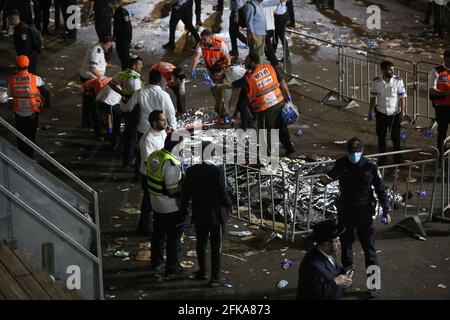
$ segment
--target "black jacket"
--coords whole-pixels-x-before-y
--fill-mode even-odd
[[[33,37],[32,32],[29,26],[22,22],[14,27],[14,42],[17,55],[25,55],[29,56],[36,52],[37,52],[33,41]]]
[[[305,256],[301,263],[299,270],[299,276],[297,294],[297,299],[302,300],[338,300],[342,298],[344,292],[342,287],[336,285],[333,279],[338,275],[343,273],[343,269],[337,264],[335,268],[328,259],[314,246]]]
[[[340,192],[339,205],[345,208],[356,206],[365,206],[375,203],[375,198],[373,193],[372,186],[374,187],[374,190],[378,197],[381,206],[385,211],[389,211],[388,199],[386,193],[385,188],[381,174],[375,162],[364,157],[356,164],[351,163],[347,156],[337,160],[334,167],[327,174],[334,180],[339,179]]]
[[[195,224],[211,225],[212,226],[224,225],[228,219],[228,215],[227,208],[232,208],[232,203],[227,191],[227,187],[225,181],[223,168],[212,164],[201,163],[191,166],[186,171],[185,181],[183,185],[182,210],[186,215],[190,199],[192,199],[192,215],[191,222]]]
[[[130,16],[128,11],[124,8],[120,6],[116,10],[114,14],[113,34],[116,40],[120,40],[124,41],[131,42],[132,38],[132,26]]]

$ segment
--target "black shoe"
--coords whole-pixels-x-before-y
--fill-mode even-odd
[[[378,297],[379,293],[378,290],[374,289],[369,289],[368,292],[368,299],[376,299],[374,298]]]
[[[208,274],[205,272],[203,272],[199,270],[199,271],[196,272],[194,278],[196,280],[205,281],[203,280],[208,280]]]
[[[212,287],[220,287],[224,285],[224,280],[219,277],[212,277],[209,284],[211,288]]]
[[[154,266],[152,265],[150,268],[151,271],[157,272],[161,273],[164,270],[165,266],[164,264],[160,264],[162,265]]]
[[[198,27],[203,26],[203,24],[200,19],[197,19],[196,24],[196,26],[200,26]]]
[[[213,10],[216,11],[223,11],[223,6],[215,5],[214,7],[213,5]]]
[[[168,280],[172,280],[181,279],[186,277],[186,273],[182,270],[180,270],[174,273],[165,273],[165,278]]]
[[[175,44],[171,42],[169,42],[165,44],[161,47],[164,49],[171,50],[175,49]]]

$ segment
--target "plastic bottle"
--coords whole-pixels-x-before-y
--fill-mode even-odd
[[[388,223],[387,218],[383,215],[381,215],[380,219],[380,223],[384,224],[385,225],[389,224]]]
[[[298,138],[299,137],[303,135],[303,131],[299,129],[295,134]]]

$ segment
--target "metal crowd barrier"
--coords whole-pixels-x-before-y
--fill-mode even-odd
[[[450,141],[450,136],[444,140],[443,145],[443,150],[446,150],[443,154],[440,160],[441,172],[440,170],[441,176],[440,175],[441,183],[441,195],[440,193],[441,199],[441,208],[440,215],[438,218],[445,221],[445,220],[449,221],[450,219],[446,214],[448,215],[448,211],[450,208],[450,149],[447,150],[447,146]]]
[[[391,205],[395,211],[394,216],[399,218],[398,211],[403,210],[403,217],[399,224],[401,227],[404,218],[413,217],[420,226],[411,231],[418,234],[425,234],[418,217],[431,216],[434,212],[437,176],[437,166],[440,152],[435,148],[431,148],[434,154],[431,158],[404,163],[383,166],[379,168],[384,179]],[[334,205],[330,207],[333,199],[329,196],[330,188],[337,188],[337,185],[323,185],[319,180],[322,173],[326,171],[326,168],[334,164],[335,160],[306,163],[296,172],[295,195],[292,203],[287,206],[293,206],[293,220],[290,226],[291,240],[295,241],[295,236],[311,232],[311,225],[327,219],[331,216],[337,216],[337,209]],[[381,156],[406,155],[416,155],[425,150],[419,149],[412,149],[380,154],[367,155],[368,158],[376,158]],[[301,176],[301,172],[308,171],[308,168],[316,167],[315,173]],[[300,200],[300,189],[309,190],[308,196]],[[317,173],[317,167],[323,167],[323,171]],[[413,229],[408,222],[406,228]],[[391,177],[386,172],[395,173]],[[402,194],[402,198],[398,198],[397,194]],[[415,204],[411,199],[416,198]]]
[[[353,101],[370,104],[370,89],[373,79],[381,74],[379,63],[386,59],[394,62],[397,75],[403,78],[407,92],[406,108],[405,113],[414,121],[421,117],[434,118],[434,114],[431,110],[428,96],[429,92],[428,84],[429,80],[429,71],[439,63],[424,61],[417,62],[392,56],[365,48],[360,48],[339,42],[329,41],[305,34],[289,28],[285,30],[299,38],[303,39],[305,44],[318,47],[320,43],[323,50],[327,47],[329,59],[322,59],[311,53],[299,66],[300,73],[303,65],[311,65],[317,62],[314,74],[315,79],[309,78],[305,75],[293,73],[284,62],[284,72],[293,78],[329,91],[322,101],[326,103],[335,102],[344,102],[347,107],[354,106]],[[327,70],[325,76],[320,75],[323,70]]]

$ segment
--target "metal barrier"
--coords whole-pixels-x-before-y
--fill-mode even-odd
[[[0,117],[0,124],[21,140],[30,146],[39,155],[53,165],[73,182],[77,190],[72,188],[12,146],[0,137],[0,237],[4,238],[12,246],[17,246],[27,251],[40,261],[43,261],[43,244],[52,244],[54,249],[54,277],[65,279],[70,275],[66,273],[68,267],[74,265],[80,267],[81,277],[81,291],[86,298],[93,299],[103,299],[102,261],[97,193]]]
[[[419,61],[416,65],[416,84],[415,98],[417,102],[417,106],[414,118],[423,117],[433,119],[435,118],[434,113],[432,109],[432,104],[429,98],[429,89],[430,73],[432,69],[436,67],[437,63],[435,63],[424,61]]]
[[[444,140],[443,145],[443,149],[441,150],[446,150],[443,154],[441,160],[440,166],[441,166],[440,176],[441,180],[441,206],[440,217],[437,217],[441,220],[450,221],[450,218],[445,216],[450,208],[450,149],[447,150],[447,147],[450,141],[450,136]]]
[[[420,224],[417,229],[412,230],[416,233],[424,235],[424,231],[418,218],[425,215],[432,215],[434,211],[435,196],[437,176],[437,167],[439,156],[439,151],[435,148],[431,148],[436,156],[428,159],[405,163],[384,166],[380,167],[391,202],[391,207],[397,210],[403,208],[403,218],[414,217],[416,224]],[[329,185],[324,185],[318,181],[320,177],[327,167],[333,164],[335,160],[319,162],[309,163],[304,164],[296,173],[295,182],[296,188],[294,199],[289,205],[293,207],[293,221],[290,227],[291,231],[291,238],[293,242],[296,235],[303,234],[311,232],[311,224],[319,222],[337,214],[337,207],[329,207],[333,199],[329,194],[329,188],[337,188],[337,181]],[[401,154],[417,154],[424,151],[421,149],[414,149],[388,153],[368,155],[367,158],[375,158],[381,156],[391,156]],[[302,176],[301,172],[308,171],[308,167],[311,168],[315,167],[316,173]],[[309,191],[307,196],[303,199],[299,199],[300,193],[300,188]],[[405,224],[402,219],[398,225],[411,229],[415,228],[409,222]],[[420,180],[418,189],[411,193],[412,185]],[[417,199],[416,204],[411,204],[410,198],[414,197],[415,194]],[[400,180],[400,175],[406,171],[405,181]],[[401,200],[395,197],[399,192],[404,195]],[[393,178],[384,174],[389,171],[394,173]],[[323,171],[318,174],[317,167],[322,167]],[[419,175],[419,178],[412,178],[413,173]],[[429,206],[424,206],[425,201],[429,201]],[[427,166],[431,167],[431,171],[427,171]]]

